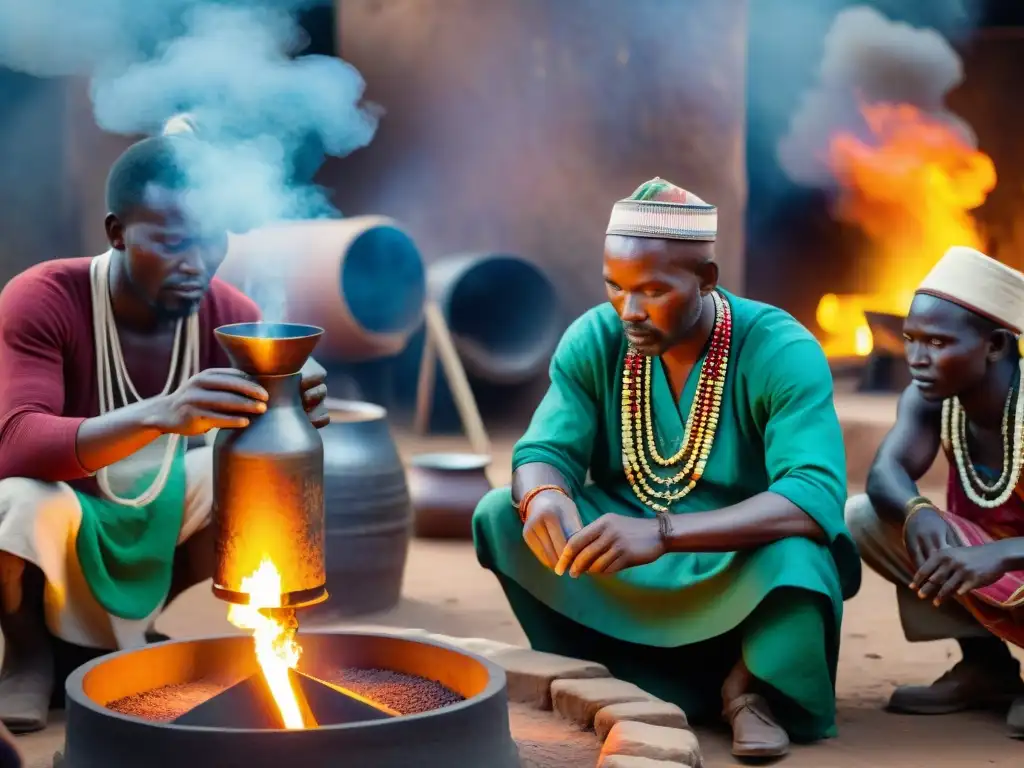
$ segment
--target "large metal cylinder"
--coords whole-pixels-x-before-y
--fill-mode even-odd
[[[363,216],[347,219],[282,222],[231,237],[228,255],[217,274],[259,301],[267,320],[314,324],[327,331],[317,356],[328,361],[363,361],[392,356],[401,352],[422,321],[422,310],[426,295],[426,277],[421,255],[412,239],[394,220],[384,216]]]
[[[246,583],[268,560],[280,576],[280,607],[300,607],[327,599],[324,536],[324,452],[321,437],[309,420],[302,403],[300,370],[323,330],[310,326],[264,323],[247,323],[217,328],[216,333],[235,367],[250,375],[269,393],[266,413],[253,417],[245,429],[221,429],[215,439],[213,466],[213,522],[216,538],[216,560],[213,591],[222,601],[249,604],[255,586]]]
[[[529,380],[544,370],[564,328],[556,291],[550,279],[539,267],[518,256],[499,253],[470,253],[450,256],[430,265],[428,272],[428,289],[431,296],[442,307],[461,359],[469,375],[479,380],[500,384],[517,384]]]

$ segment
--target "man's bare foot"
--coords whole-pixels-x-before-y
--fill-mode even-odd
[[[960,662],[929,686],[901,686],[894,691],[887,707],[890,711],[907,714],[937,715],[1003,706],[1018,696],[1024,696],[1024,683],[1021,679],[1019,664],[1013,659],[992,664],[964,660]]]

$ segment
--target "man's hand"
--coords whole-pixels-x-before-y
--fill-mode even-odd
[[[301,385],[304,409],[309,416],[313,426],[319,429],[330,424],[330,417],[326,409],[322,406],[327,396],[326,370],[311,357],[301,369]]]
[[[567,539],[583,528],[576,503],[565,494],[550,489],[539,493],[530,501],[523,529],[523,538],[537,559],[547,567],[554,569],[566,545]]]
[[[914,568],[920,569],[936,552],[958,544],[953,535],[951,530],[937,511],[933,509],[922,509],[913,516],[906,526],[905,533],[905,545]]]
[[[666,551],[657,519],[630,517],[609,513],[603,515],[573,536],[568,542],[555,569],[560,576],[568,569],[573,579],[585,572],[593,574],[611,574],[628,567],[650,563],[661,557]]]
[[[187,436],[204,434],[213,429],[248,427],[250,416],[262,414],[266,411],[268,395],[265,389],[253,381],[240,371],[233,369],[207,369],[197,374],[187,381],[184,387],[173,393],[153,399],[151,405],[152,411],[145,423],[165,434],[176,434]]]
[[[917,572],[910,587],[918,592],[920,599],[932,599],[936,606],[955,595],[963,596],[975,589],[986,586],[996,581],[1009,570],[1004,555],[1004,548],[997,542],[989,544],[969,547],[957,546],[944,548],[934,552]]]

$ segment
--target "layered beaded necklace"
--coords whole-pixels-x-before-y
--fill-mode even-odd
[[[651,411],[652,359],[630,348],[624,358],[621,414],[622,426],[623,464],[627,479],[634,493],[641,502],[656,512],[668,512],[670,504],[688,496],[702,476],[712,448],[718,424],[727,369],[732,327],[731,309],[726,299],[717,291],[712,294],[715,311],[715,321],[707,354],[702,364],[696,391],[685,426],[682,444],[676,453],[668,458],[663,458],[657,448]],[[660,475],[652,469],[652,465],[668,468],[681,467],[671,476]]]
[[[966,414],[958,398],[952,397],[943,402],[941,417],[941,434],[943,442],[950,447],[963,490],[970,501],[977,506],[988,509],[999,507],[1008,501],[1018,486],[1024,461],[1024,399],[1021,395],[1021,386],[1024,381],[1024,368],[1015,387],[1011,384],[1004,407],[1002,424],[1003,466],[999,478],[992,484],[986,484],[978,475],[969,454]]]

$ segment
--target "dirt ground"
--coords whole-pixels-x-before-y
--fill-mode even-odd
[[[868,571],[861,591],[846,607],[838,683],[840,737],[818,745],[796,748],[783,764],[789,768],[1016,768],[1024,767],[1024,742],[1006,738],[1001,715],[981,713],[930,718],[889,715],[880,709],[896,684],[930,682],[959,658],[954,643],[907,644],[898,622],[893,588]],[[384,614],[361,617],[348,625],[371,624],[423,628],[448,635],[482,637],[524,645],[526,641],[493,576],[479,569],[470,543],[413,542],[405,576],[403,598],[396,608]],[[202,584],[181,597],[160,620],[158,628],[176,638],[234,631],[226,621],[224,608]],[[29,768],[49,768],[51,756],[63,739],[60,720],[44,733],[22,738],[22,745],[30,757]],[[727,735],[702,729],[699,734],[709,768],[737,765],[729,755]],[[508,466],[506,448],[496,451],[492,482],[508,482],[500,468]],[[414,441],[401,440],[404,454],[425,447]],[[431,441],[430,450],[442,450],[461,441]]]

